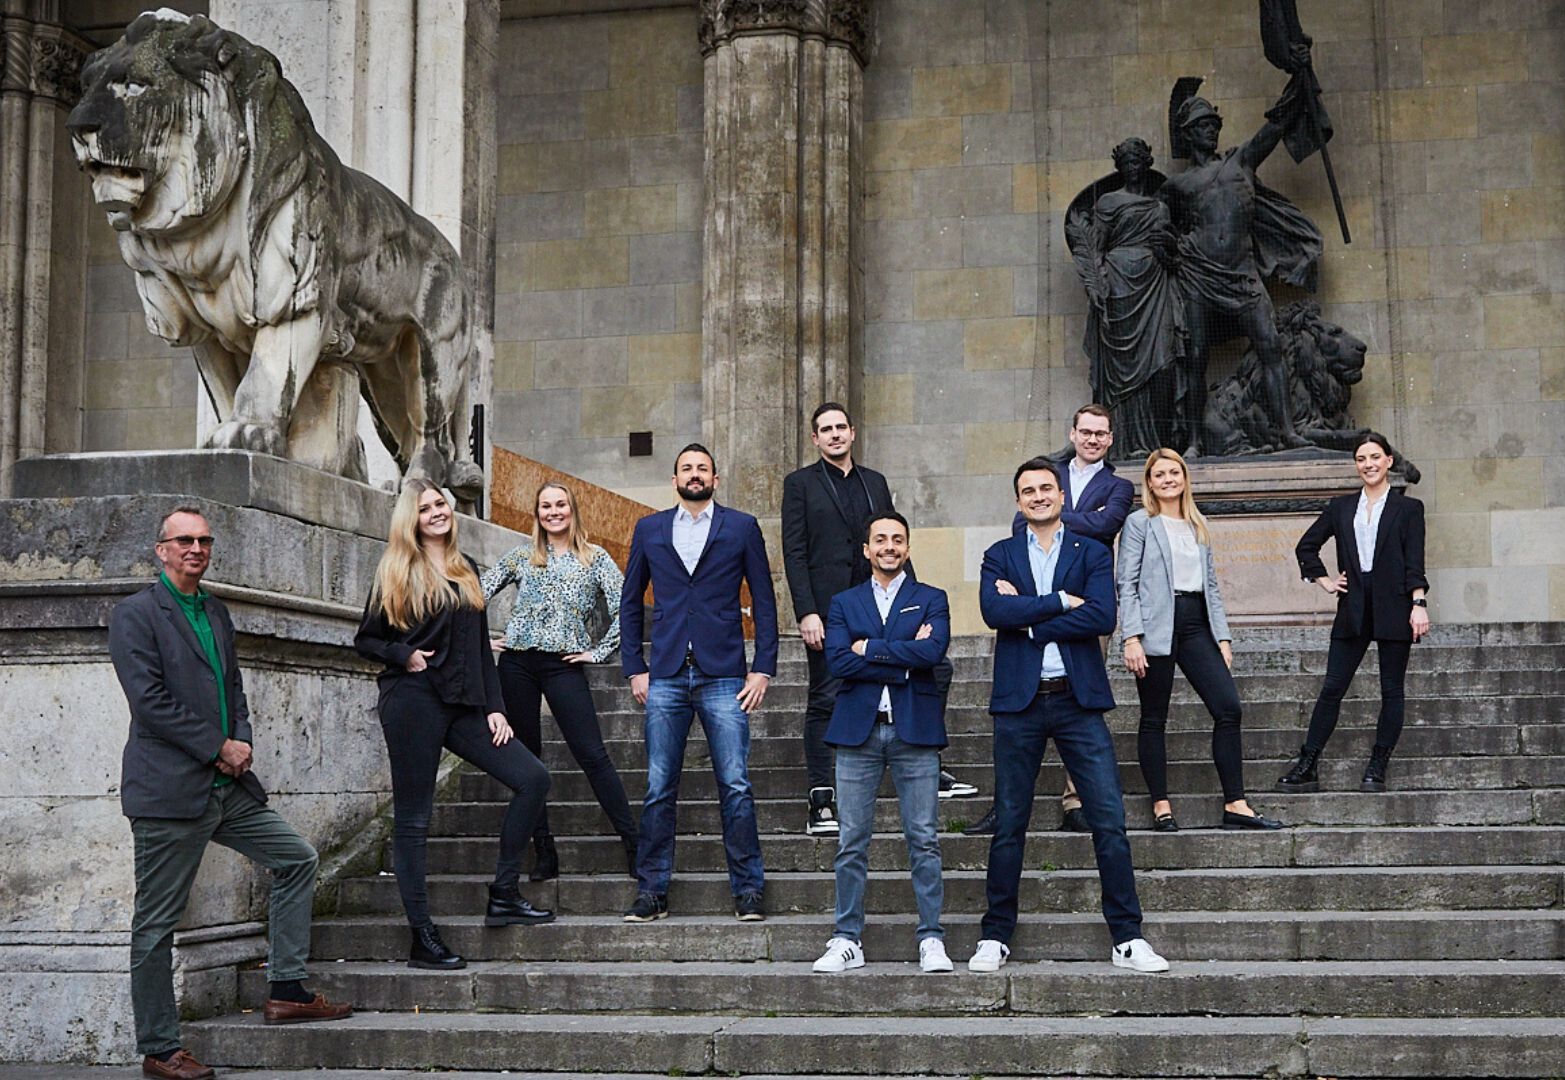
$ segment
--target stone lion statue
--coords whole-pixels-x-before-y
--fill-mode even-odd
[[[66,120],[79,166],[91,177],[93,197],[118,232],[121,256],[134,271],[149,330],[172,344],[191,346],[220,421],[205,445],[268,453],[365,480],[364,450],[356,434],[359,395],[368,401],[377,430],[406,476],[433,479],[468,503],[482,491],[483,476],[468,447],[467,385],[475,349],[470,295],[457,253],[436,228],[373,178],[345,166],[316,131],[303,101],[272,54],[207,19],[163,9],[138,16],[118,42],[91,55],[82,72],[83,95]]]

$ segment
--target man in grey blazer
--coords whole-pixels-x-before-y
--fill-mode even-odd
[[[313,848],[267,804],[267,794],[250,770],[252,731],[236,656],[234,628],[225,606],[201,588],[215,539],[199,508],[180,505],[160,522],[154,552],[163,569],[158,581],[116,605],[109,623],[109,651],[130,710],[130,730],[122,761],[121,799],[133,833],[136,893],[131,933],[131,996],[144,1075],[162,1080],[201,1080],[215,1073],[182,1048],[172,980],[172,942],[209,840],[234,849],[271,871],[269,992],[262,1016],[268,1024],[340,1019],[353,1009],[303,990],[318,856]]]

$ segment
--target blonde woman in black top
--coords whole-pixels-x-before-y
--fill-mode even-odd
[[[393,854],[398,886],[413,934],[409,966],[441,970],[465,967],[465,961],[446,947],[429,915],[426,876],[426,841],[442,749],[449,749],[507,785],[514,793],[504,817],[494,883],[489,887],[486,926],[549,922],[554,914],[532,907],[518,889],[523,852],[549,788],[549,775],[537,757],[516,741],[506,718],[490,642],[477,566],[460,552],[456,516],[441,490],[428,480],[408,480],[394,509],[387,547],[381,559],[355,645],[360,654],[387,665],[379,677],[379,713],[391,766],[394,818]]]

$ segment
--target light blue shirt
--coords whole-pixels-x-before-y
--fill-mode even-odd
[[[1066,531],[1063,525],[1055,533],[1052,546],[1047,550],[1043,548],[1035,533],[1030,527],[1026,529],[1029,561],[1037,595],[1046,596],[1053,592],[1053,578]],[[1067,673],[1057,644],[1050,642],[1044,648],[1040,679],[1063,678]],[[1063,604],[1065,593],[1060,589],[1059,594]]]
[[[693,575],[707,542],[712,520],[712,504],[710,503],[694,518],[682,504],[676,509],[672,524],[672,544],[689,574]]]
[[[892,580],[889,586],[883,589],[878,580],[872,576],[871,580],[873,597],[883,625],[888,621],[895,599],[906,576],[906,572],[902,571]],[[883,686],[879,709],[889,714],[891,710],[891,698],[888,686]]]

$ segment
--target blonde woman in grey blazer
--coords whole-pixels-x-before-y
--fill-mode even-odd
[[[1278,829],[1283,823],[1259,815],[1249,806],[1244,793],[1240,703],[1232,672],[1231,638],[1220,593],[1206,521],[1195,504],[1184,458],[1166,447],[1150,454],[1144,470],[1143,506],[1128,517],[1118,543],[1117,585],[1126,668],[1136,677],[1141,713],[1138,734],[1138,759],[1151,799],[1155,831],[1179,831],[1169,800],[1165,735],[1175,669],[1178,665],[1214,719],[1212,754],[1224,793],[1224,829]]]

